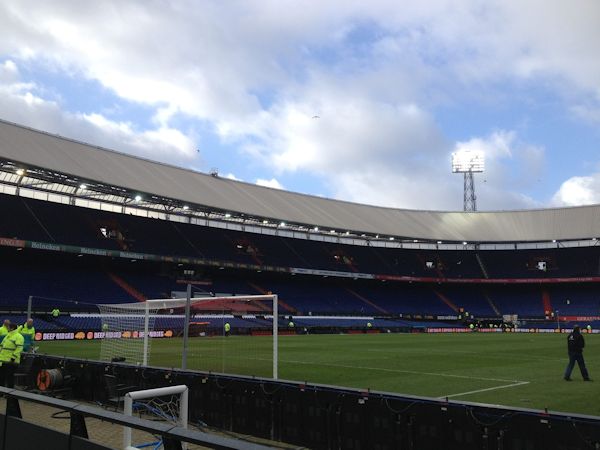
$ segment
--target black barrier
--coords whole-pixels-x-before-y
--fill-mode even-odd
[[[168,424],[125,415],[78,403],[8,388],[0,387],[0,393],[6,397],[6,412],[0,414],[0,450],[25,450],[54,449],[77,450],[109,450],[113,447],[107,447],[89,440],[85,420],[90,417],[144,431],[161,437],[166,450],[182,450],[182,442],[197,444],[207,448],[227,450],[267,450],[271,447],[260,445],[230,437],[225,437],[198,431],[189,430]],[[21,416],[19,401],[25,401],[43,405],[69,413],[70,422],[70,433],[64,433],[24,420]]]
[[[383,450],[402,449],[419,450],[462,449],[511,450],[573,450],[587,448],[600,450],[600,417],[542,411],[445,400],[311,384],[193,371],[188,371],[42,356],[36,356],[32,367],[34,371],[44,368],[60,368],[76,380],[72,385],[74,399],[105,402],[104,378],[106,374],[114,375],[122,384],[139,386],[139,389],[184,384],[190,388],[190,423],[318,449]]]

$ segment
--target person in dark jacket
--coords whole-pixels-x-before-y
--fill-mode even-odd
[[[572,332],[568,336],[567,340],[568,344],[568,348],[569,362],[564,374],[564,379],[567,381],[571,381],[570,377],[576,361],[577,362],[584,381],[591,381],[587,370],[583,356],[583,349],[585,346],[585,342],[578,325],[575,325]]]

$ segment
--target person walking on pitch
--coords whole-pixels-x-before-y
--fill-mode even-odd
[[[585,342],[579,326],[575,325],[572,332],[568,336],[567,340],[568,344],[568,349],[569,361],[564,374],[564,380],[571,381],[571,374],[576,361],[577,363],[584,381],[591,381],[583,356],[583,350],[585,346]]]

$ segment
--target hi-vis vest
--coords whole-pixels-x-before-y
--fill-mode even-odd
[[[21,353],[23,349],[24,339],[22,335],[15,329],[7,334],[2,343],[0,351],[0,362],[4,363],[9,362],[13,359],[16,364],[20,363]]]
[[[25,336],[25,335],[29,335],[32,339],[35,334],[35,329],[33,326],[30,328],[25,324],[18,326],[17,331],[21,334]]]

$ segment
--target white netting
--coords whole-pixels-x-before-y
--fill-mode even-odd
[[[270,377],[276,377],[276,352],[277,334],[274,322],[276,303],[276,295],[213,297],[192,298],[190,304],[189,338],[187,344],[187,368],[219,372]],[[99,304],[103,335],[101,349],[101,359],[109,361],[118,358],[125,358],[125,362],[170,367],[181,367],[184,344],[182,337],[184,333],[186,299],[167,299],[125,304]]]
[[[137,415],[142,418],[164,422],[176,426],[188,428],[188,395],[189,391],[186,385],[178,385],[159,388],[130,392],[125,395],[124,406],[124,414],[129,415]],[[137,444],[138,447],[132,447],[132,430],[128,427],[123,427],[123,446],[125,449],[136,448],[162,448],[162,439],[158,435],[156,441]],[[184,444],[183,448],[188,447]]]
[[[166,396],[135,400],[132,407],[134,414],[141,418],[169,423],[175,426],[179,424],[180,406],[180,395],[169,395]]]
[[[147,350],[144,346],[145,342],[144,337],[145,330],[153,331],[157,312],[161,309],[147,302],[142,303],[122,304],[116,305],[108,304],[98,305],[101,315],[101,329],[104,334],[101,344],[100,358],[107,361],[124,358],[126,362],[139,363],[144,363],[144,355],[149,353],[150,349],[151,339],[146,340]]]

